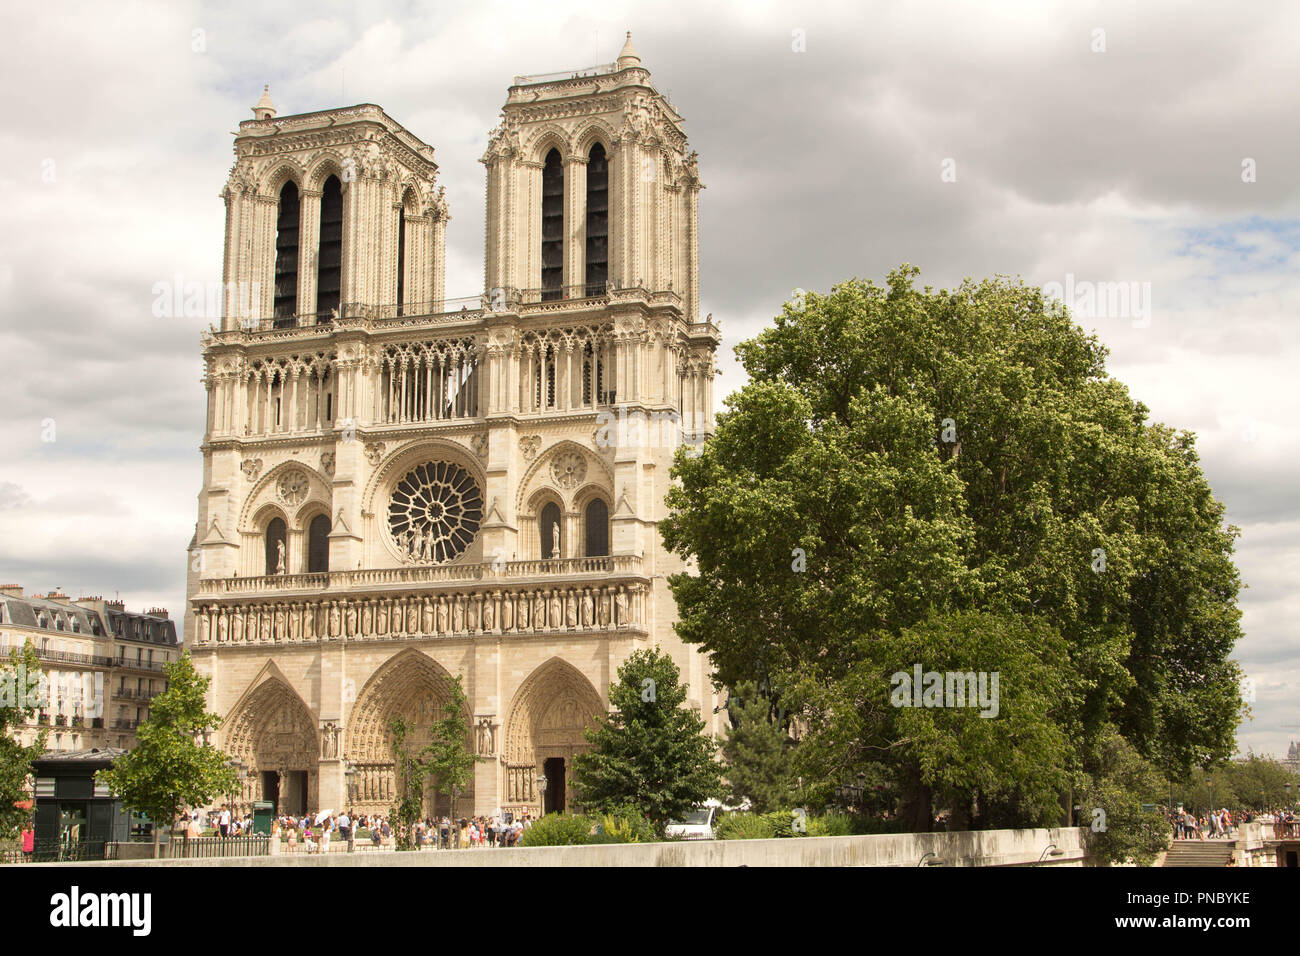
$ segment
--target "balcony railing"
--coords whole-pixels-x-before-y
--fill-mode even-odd
[[[129,670],[133,670],[153,672],[161,672],[164,666],[165,662],[138,660],[122,657],[120,657],[115,660],[111,661],[112,665]]]
[[[152,699],[163,691],[154,691],[125,687],[119,687],[114,689],[113,696],[124,699],[131,699],[147,701]]]
[[[638,555],[606,556],[427,566],[415,566],[330,572],[207,579],[201,581],[199,594],[208,595],[291,591],[316,591],[417,586],[431,584],[518,580],[530,578],[554,579],[559,577],[606,576],[613,574],[638,575],[642,573],[642,558]]]
[[[33,648],[39,660],[54,663],[71,663],[102,667],[113,666],[113,657],[47,649],[43,649],[33,644]],[[15,651],[21,655],[23,651],[23,645],[7,643],[0,643],[0,656],[7,658],[11,651]]]

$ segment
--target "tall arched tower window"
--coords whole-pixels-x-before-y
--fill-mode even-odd
[[[595,497],[587,506],[584,515],[586,556],[604,556],[609,554],[609,518],[608,507],[604,500]]]
[[[542,248],[541,297],[543,301],[562,298],[563,266],[563,234],[564,176],[562,159],[558,150],[553,149],[547,154],[542,175]]]
[[[272,575],[285,572],[287,558],[281,559],[286,547],[286,525],[283,519],[276,517],[268,523],[265,536],[266,575]]]
[[[331,310],[339,309],[341,288],[341,263],[343,220],[343,209],[340,180],[332,174],[325,182],[321,196],[320,235],[318,257],[317,288],[317,308],[318,323],[331,321]]]
[[[329,542],[328,538],[331,528],[330,518],[323,514],[313,518],[309,525],[308,532],[308,573],[325,572],[329,570]]]
[[[298,187],[293,181],[285,182],[280,192],[277,223],[274,298],[273,312],[277,326],[292,325],[291,319],[297,313],[297,300],[299,257],[299,224],[300,204]]]
[[[400,316],[404,314],[404,286],[405,238],[405,203],[399,206],[398,214],[396,278],[396,303],[397,307],[396,314]]]
[[[608,193],[608,162],[603,144],[597,143],[590,149],[587,170],[585,296],[596,296],[604,293],[608,274]]]
[[[543,559],[558,557],[557,547],[560,543],[555,540],[555,530],[561,522],[561,513],[558,505],[551,501],[543,507],[540,518],[540,535],[541,555]]]

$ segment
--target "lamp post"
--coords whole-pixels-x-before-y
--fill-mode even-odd
[[[350,760],[345,760],[346,796],[349,824],[347,838],[347,852],[353,853],[355,849],[355,842],[356,820],[352,817],[351,808],[354,802],[356,782],[359,772],[357,766]]]

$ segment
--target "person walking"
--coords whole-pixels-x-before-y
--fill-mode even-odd
[[[34,855],[34,830],[31,824],[29,823],[24,825],[21,834],[21,851],[25,860],[30,862]]]

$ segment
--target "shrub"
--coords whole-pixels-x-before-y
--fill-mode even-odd
[[[727,814],[717,825],[715,831],[717,838],[723,840],[756,839],[768,839],[776,836],[770,819],[770,815],[739,812]]]
[[[632,843],[655,842],[657,838],[653,824],[634,809],[626,808],[602,816],[596,821],[600,832],[592,835],[587,842],[597,844]]]
[[[581,845],[588,843],[594,820],[585,816],[552,813],[539,818],[532,826],[524,831],[520,842],[520,846],[548,846]]]

